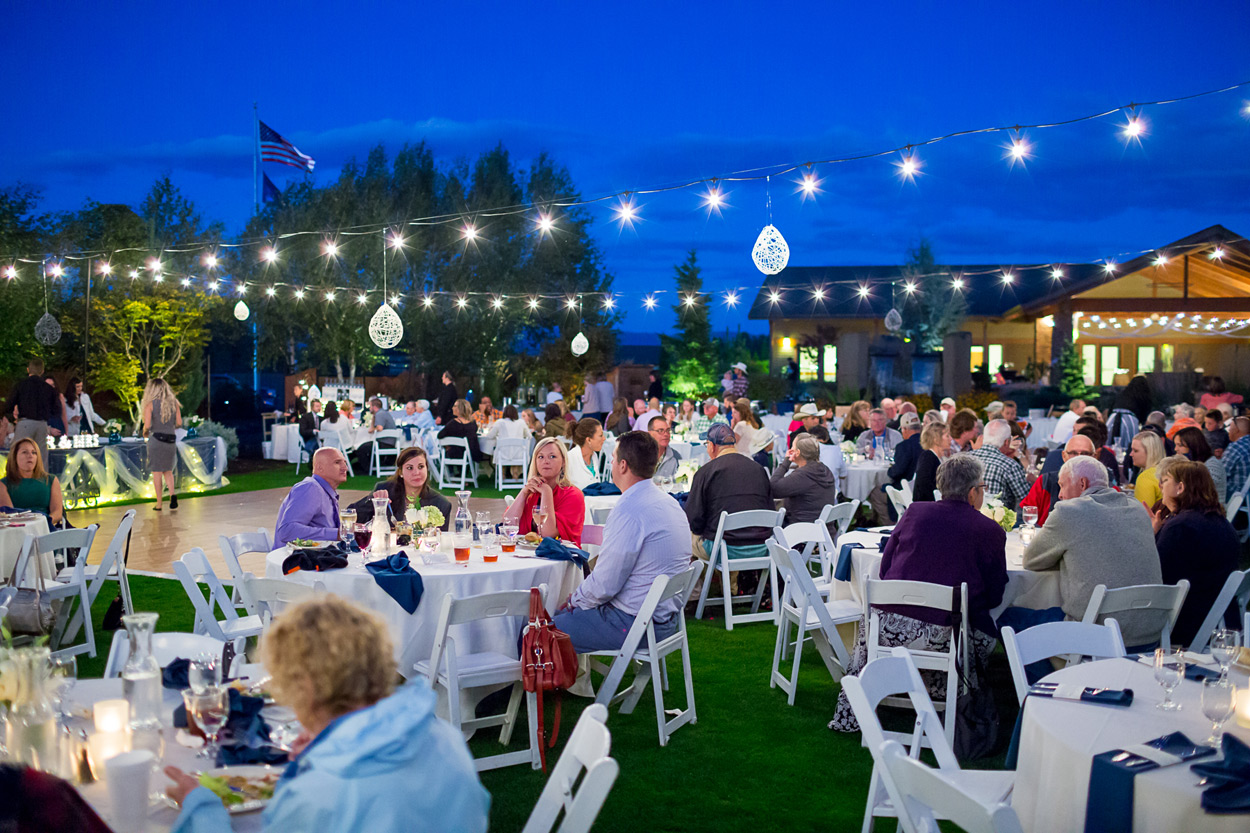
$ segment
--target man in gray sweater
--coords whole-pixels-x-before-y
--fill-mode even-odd
[[[829,468],[820,461],[820,445],[815,438],[807,434],[796,435],[794,442],[784,458],[775,469],[771,477],[772,497],[784,499],[786,524],[816,521],[826,505],[835,505],[837,501],[836,479]]]
[[[1059,570],[1061,607],[1038,611],[1012,607],[1004,611],[996,622],[1000,628],[1009,625],[1016,629],[1049,621],[1082,620],[1094,588],[1101,583],[1111,589],[1133,585],[1162,583],[1162,572],[1150,521],[1144,506],[1130,495],[1109,488],[1106,467],[1094,457],[1079,456],[1067,461],[1059,472],[1060,500],[1023,555],[1024,568],[1037,571]],[[1116,613],[1126,647],[1144,646],[1157,641],[1162,620],[1158,611]]]

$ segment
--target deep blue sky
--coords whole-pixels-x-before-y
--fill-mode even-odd
[[[502,140],[521,163],[545,149],[567,164],[584,195],[631,189],[741,169],[877,150],[966,128],[1064,119],[1136,101],[1171,97],[1250,80],[1250,5],[1243,0],[1194,4],[1138,2],[926,3],[333,3],[312,1],[286,5],[248,3],[6,3],[2,8],[5,128],[0,131],[0,185],[20,180],[42,187],[47,209],[74,209],[86,198],[135,204],[159,174],[168,171],[207,216],[241,229],[251,209],[252,101],[260,101],[261,117],[317,160],[318,180],[333,179],[343,161],[383,140],[391,149],[425,137],[443,161],[472,156]],[[789,178],[772,182],[773,219],[790,243],[792,265],[897,263],[922,234],[931,238],[940,263],[1088,261],[1151,249],[1217,222],[1250,236],[1250,87],[1233,93],[1145,111],[1150,128],[1140,147],[1118,137],[1123,116],[1030,134],[1037,155],[1014,171],[1003,159],[1004,134],[959,139],[921,150],[924,174],[913,184],[900,185],[889,158],[818,168],[824,193],[803,204]],[[730,184],[726,212],[709,218],[694,190],[640,199],[643,223],[621,234],[604,208],[597,236],[622,293],[672,289],[672,267],[692,246],[700,251],[708,288],[759,286],[749,249],[766,219],[764,184]],[[668,311],[644,313],[636,301],[628,305],[627,330],[664,329],[673,321]],[[733,312],[718,304],[716,327],[747,326],[744,303]]]

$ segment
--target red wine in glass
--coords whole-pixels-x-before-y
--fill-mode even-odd
[[[371,540],[371,528],[369,525],[361,524],[355,528],[354,534],[356,542],[359,548],[363,550],[367,548]]]

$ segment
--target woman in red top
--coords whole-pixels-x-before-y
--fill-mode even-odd
[[[517,522],[520,535],[535,531],[544,537],[553,537],[580,546],[585,515],[585,506],[583,493],[568,480],[568,452],[558,438],[547,438],[538,442],[531,459],[529,479],[505,514],[505,520]],[[541,520],[536,529],[532,521],[534,506],[542,506]]]

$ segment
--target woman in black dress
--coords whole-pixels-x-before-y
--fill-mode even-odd
[[[935,501],[936,473],[942,460],[949,456],[950,444],[947,426],[941,422],[931,422],[922,429],[920,442],[922,451],[917,464],[913,492],[913,501]]]

